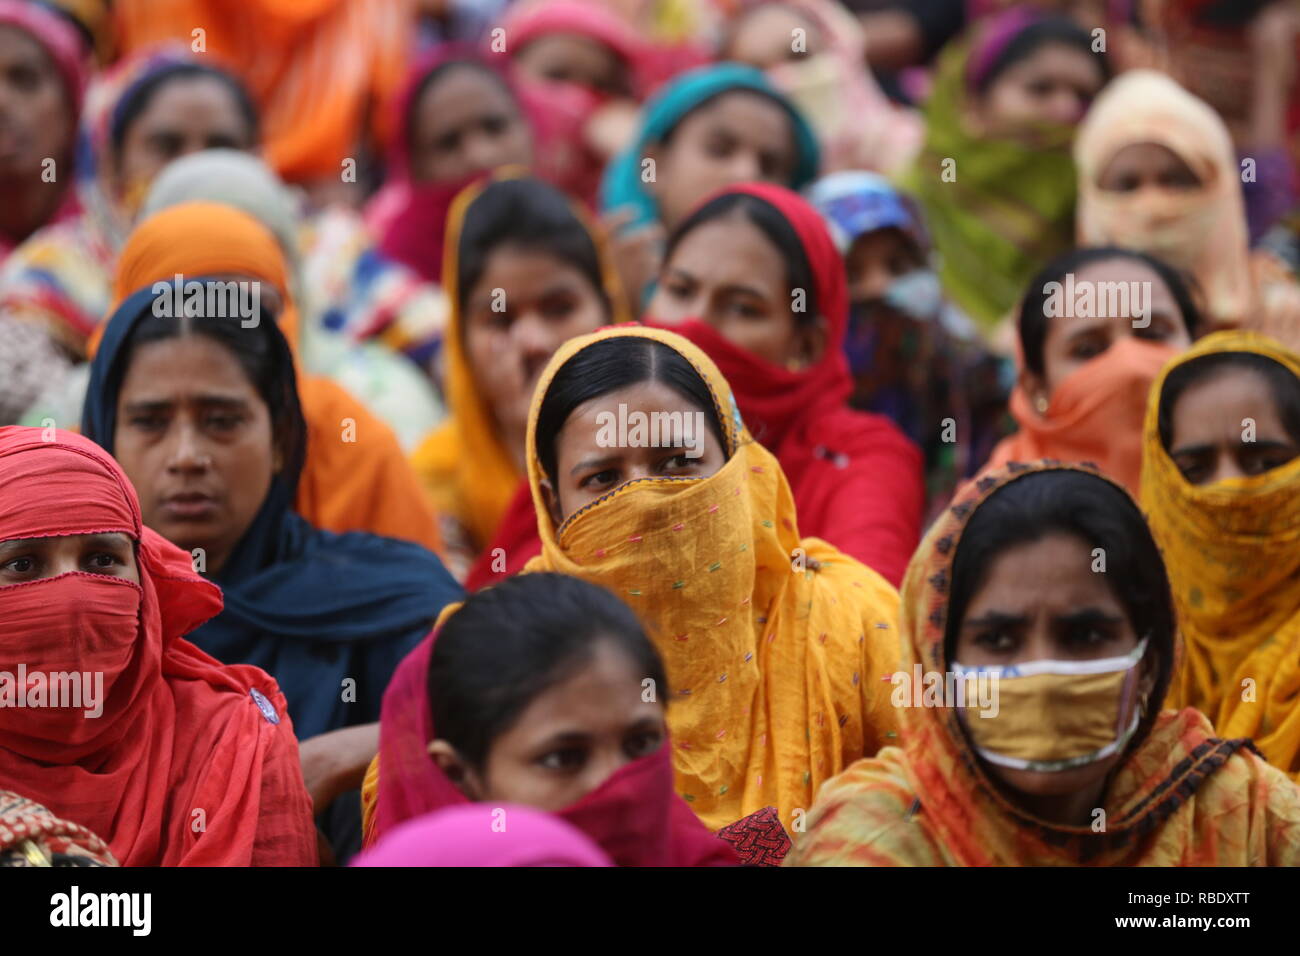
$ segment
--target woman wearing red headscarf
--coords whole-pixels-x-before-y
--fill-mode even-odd
[[[795,193],[769,183],[732,186],[703,203],[673,232],[645,323],[670,329],[690,339],[714,360],[731,386],[744,421],[756,438],[776,455],[790,483],[802,532],[824,539],[879,572],[897,586],[919,539],[924,494],[920,451],[885,417],[850,409],[846,403],[853,387],[843,347],[849,314],[845,268],[820,215]]]
[[[316,836],[286,703],[276,683],[259,668],[221,665],[182,637],[223,609],[220,590],[192,571],[190,556],[143,527],[138,500],[124,474],[108,454],[88,440],[61,431],[0,427],[0,612],[5,634],[0,660],[0,707],[13,708],[0,723],[0,789],[12,789],[102,837],[123,865],[316,865]]]

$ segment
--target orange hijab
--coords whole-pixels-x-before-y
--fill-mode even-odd
[[[336,383],[298,371],[299,393],[308,428],[307,455],[294,509],[316,527],[338,532],[361,531],[412,541],[437,552],[441,545],[433,512],[391,429]],[[279,322],[292,347],[296,346],[298,317],[291,295],[288,265],[274,236],[251,216],[230,206],[208,202],[189,202],[170,207],[144,220],[132,232],[118,259],[113,281],[113,309],[130,294],[159,280],[171,280],[177,273],[190,276],[245,275],[270,283],[285,302]]]
[[[232,65],[258,102],[268,162],[289,182],[331,177],[337,182],[344,160],[357,155],[358,139],[366,135],[372,118],[377,123],[386,113],[380,106],[396,93],[404,77],[414,26],[413,6],[406,0],[118,0],[114,7],[118,38],[124,55],[170,40],[193,44],[197,26],[203,29],[204,52]]]
[[[981,473],[982,477],[1010,462],[1031,462],[1046,458],[1068,463],[1091,462],[1134,495],[1138,493],[1143,449],[1142,430],[1150,387],[1163,366],[1177,354],[1173,348],[1126,337],[1067,376],[1055,389],[1045,412],[1034,409],[1020,385],[1011,392],[1010,410],[1020,430],[999,442]],[[973,481],[958,492],[959,498]]]

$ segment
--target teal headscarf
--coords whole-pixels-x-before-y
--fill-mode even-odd
[[[658,92],[646,105],[641,128],[633,145],[614,159],[607,168],[600,187],[600,206],[603,211],[626,207],[634,208],[637,214],[632,226],[648,224],[658,218],[657,204],[641,179],[641,160],[647,147],[664,139],[686,116],[718,95],[738,90],[761,93],[781,105],[790,115],[794,131],[797,158],[792,180],[784,185],[797,190],[811,182],[816,175],[820,159],[818,144],[812,128],[794,105],[771,82],[764,73],[752,67],[735,63],[720,63],[691,70],[680,75]]]

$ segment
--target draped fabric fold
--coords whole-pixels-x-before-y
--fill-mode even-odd
[[[1252,751],[1247,739],[1218,739],[1203,715],[1191,709],[1161,711],[1155,700],[1105,791],[1105,830],[1048,823],[1016,807],[980,766],[953,707],[900,707],[902,744],[854,765],[820,790],[804,836],[798,838],[784,865],[967,866],[1088,865],[1300,865],[1300,789]],[[903,671],[945,672],[944,637],[953,565],[964,528],[984,500],[1021,476],[1060,467],[1097,474],[1090,468],[1039,463],[1012,465],[978,481],[933,525],[909,568],[903,590]]]
[[[1184,642],[1184,654],[1171,691],[1171,704],[1201,709],[1224,737],[1250,737],[1269,762],[1300,779],[1300,458],[1258,475],[1197,486],[1185,480],[1160,440],[1158,419],[1160,396],[1171,372],[1200,357],[1235,353],[1262,356],[1276,362],[1300,379],[1300,357],[1266,337],[1242,332],[1224,332],[1208,336],[1167,367],[1153,386],[1145,424],[1141,502],[1166,560]]]
[[[789,482],[802,532],[824,539],[897,585],[918,542],[924,501],[921,453],[887,417],[848,408],[852,385],[844,346],[848,322],[848,292],[843,263],[819,213],[795,193],[771,184],[749,183],[726,189],[718,195],[744,194],[765,202],[785,218],[798,237],[814,277],[813,299],[827,327],[822,355],[806,369],[790,371],[731,343],[701,319],[669,324],[646,317],[647,326],[670,330],[690,340],[719,366],[752,435],[774,453]]]
[[[666,742],[655,753],[626,764],[585,797],[555,814],[593,839],[618,866],[703,866],[732,864],[736,860],[729,846],[709,833],[673,791],[670,743]],[[369,846],[402,822],[440,808],[463,806],[470,802],[433,761],[426,748],[437,737],[428,696],[428,668],[437,634],[433,634],[404,659],[384,697],[379,759],[371,767],[363,794],[368,801],[366,842]]]
[[[285,692],[297,731],[303,739],[341,727],[377,721],[382,693],[399,660],[428,632],[442,607],[462,593],[434,554],[414,543],[362,533],[339,534],[320,530],[291,510],[304,461],[293,453],[274,480],[254,519],[214,579],[225,590],[225,611],[193,631],[194,642],[223,661],[253,664],[275,675]],[[120,359],[138,321],[152,314],[154,292],[148,286],[126,300],[110,320],[94,365],[87,399],[85,433],[109,450],[114,446],[118,402],[123,376]],[[295,404],[284,412],[290,431],[301,437],[307,427],[296,401],[292,355],[283,334],[274,329],[275,364],[289,379],[280,390]],[[301,439],[289,445],[301,449]]]
[[[335,532],[362,531],[413,542],[435,552],[442,548],[434,513],[392,430],[339,385],[318,376],[304,374],[298,368],[298,390],[308,429],[306,464],[296,490],[296,510],[317,527]],[[274,236],[251,216],[225,204],[194,201],[171,206],[148,218],[133,231],[117,263],[113,289],[114,309],[133,293],[161,281],[172,283],[177,273],[189,279],[204,276],[244,276],[270,284],[285,303],[277,321],[295,354],[299,321],[286,260]],[[105,327],[93,367],[108,371],[138,315],[117,324],[112,335]],[[87,402],[99,441],[110,441],[115,408]],[[92,374],[92,392],[103,383]],[[101,360],[97,355],[106,349],[111,354]]]
[[[32,670],[65,670],[72,659],[104,674],[103,713],[90,719],[78,707],[8,711],[0,737],[0,783],[103,838],[122,865],[315,865],[316,838],[291,721],[277,683],[257,667],[222,665],[183,637],[223,609],[220,589],[193,572],[190,556],[143,526],[135,492],[116,462],[90,440],[60,431],[50,440],[40,429],[0,428],[0,482],[7,506],[0,510],[0,540],[117,531],[135,540],[140,585],[123,579],[79,572],[0,588],[0,616],[6,621],[2,670],[12,673],[21,661]]]
[[[706,354],[675,333],[625,325],[571,340],[559,349],[538,384],[529,423],[528,469],[543,551],[524,570],[567,573],[613,590],[637,613],[665,662],[674,697],[668,708],[676,787],[701,819],[715,830],[768,806],[777,806],[785,828],[793,830],[796,810],[808,807],[819,785],[861,755],[874,753],[893,738],[897,718],[878,680],[895,669],[897,658],[897,595],[885,579],[820,539],[801,537],[790,488],[774,456],[750,437],[724,378]],[[665,344],[688,360],[708,385],[725,432],[728,463],[706,479],[645,479],[626,483],[553,527],[540,484],[544,476],[536,445],[537,417],[549,384],[564,362],[594,343],[618,336],[642,337]]]

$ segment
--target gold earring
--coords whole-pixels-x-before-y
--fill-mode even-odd
[[[1035,409],[1041,414],[1045,414],[1049,406],[1049,400],[1045,396],[1040,394],[1035,398],[1034,405]]]

